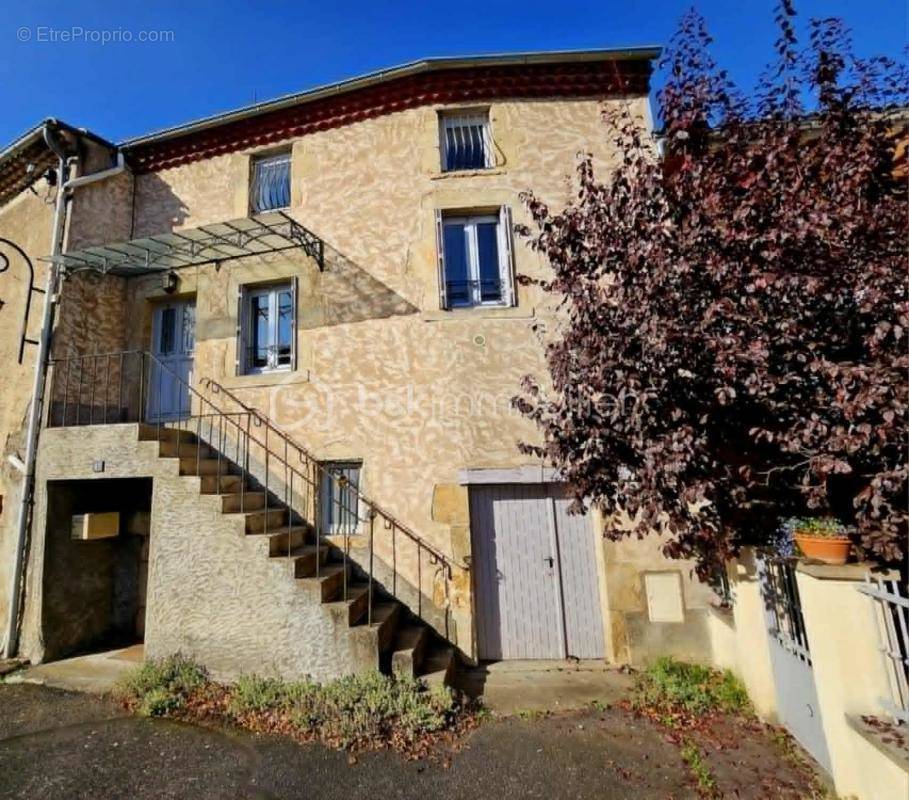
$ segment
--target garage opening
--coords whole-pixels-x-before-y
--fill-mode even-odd
[[[572,515],[567,512],[571,501],[560,484],[478,484],[469,488],[478,655],[483,662],[510,659],[597,659],[606,657],[593,524],[589,515]]]
[[[42,624],[46,660],[128,646],[142,641],[144,634],[152,479],[99,479],[48,482],[47,522],[44,565]]]

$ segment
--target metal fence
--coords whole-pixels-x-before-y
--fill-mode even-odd
[[[886,660],[886,665],[892,697],[883,699],[884,706],[898,723],[909,724],[909,591],[898,580],[875,578],[869,575],[859,591],[874,599],[874,619],[880,636],[881,650]]]
[[[795,571],[795,562],[791,559],[766,556],[763,561],[762,592],[768,619],[768,630],[785,650],[808,665],[811,666],[811,657]]]

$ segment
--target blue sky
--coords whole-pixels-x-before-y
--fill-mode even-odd
[[[209,114],[428,56],[640,45],[665,43],[690,0],[599,0],[513,1],[487,0],[474,6],[446,2],[310,2],[306,0],[122,0],[113,3],[96,0],[0,0],[0,147],[45,117],[52,115],[116,141]],[[702,0],[696,4],[705,16],[716,41],[713,54],[741,85],[750,85],[768,58],[774,36],[772,0]],[[882,53],[899,56],[907,38],[907,4],[901,0],[796,0],[803,24],[811,16],[842,16],[852,29],[860,55]],[[134,40],[104,43],[88,41],[59,41],[60,31],[70,32],[74,27]],[[172,41],[135,42],[141,31],[165,31]]]

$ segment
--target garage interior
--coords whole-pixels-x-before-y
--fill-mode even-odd
[[[43,587],[42,622],[46,661],[136,644],[143,640],[147,583],[152,479],[53,480],[47,484],[48,504]]]

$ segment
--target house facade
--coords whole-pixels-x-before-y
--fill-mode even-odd
[[[555,208],[571,201],[576,154],[589,152],[604,173],[621,157],[601,119],[604,106],[622,104],[647,127],[652,48],[419,62],[116,144],[50,120],[0,154],[0,237],[18,246],[0,277],[0,357],[4,366],[0,418],[6,454],[0,472],[0,572],[3,616],[14,606],[17,652],[35,661],[141,637],[149,656],[190,653],[223,677],[249,672],[322,678],[374,666],[449,677],[457,660],[592,658],[636,663],[662,653],[707,658],[716,629],[709,592],[691,579],[689,566],[661,559],[658,541],[606,542],[595,515],[573,516],[554,470],[520,452],[518,443],[538,441],[536,427],[510,407],[524,375],[545,376],[544,340],[559,324],[551,300],[516,276],[546,277],[548,264],[514,234],[514,225],[529,222],[519,195],[529,189]],[[57,303],[28,503],[28,420],[43,304],[51,296]],[[48,295],[29,290],[28,261],[41,288],[51,267],[59,277]],[[21,365],[18,359],[25,298],[32,299]],[[24,538],[17,508],[28,508]]]

